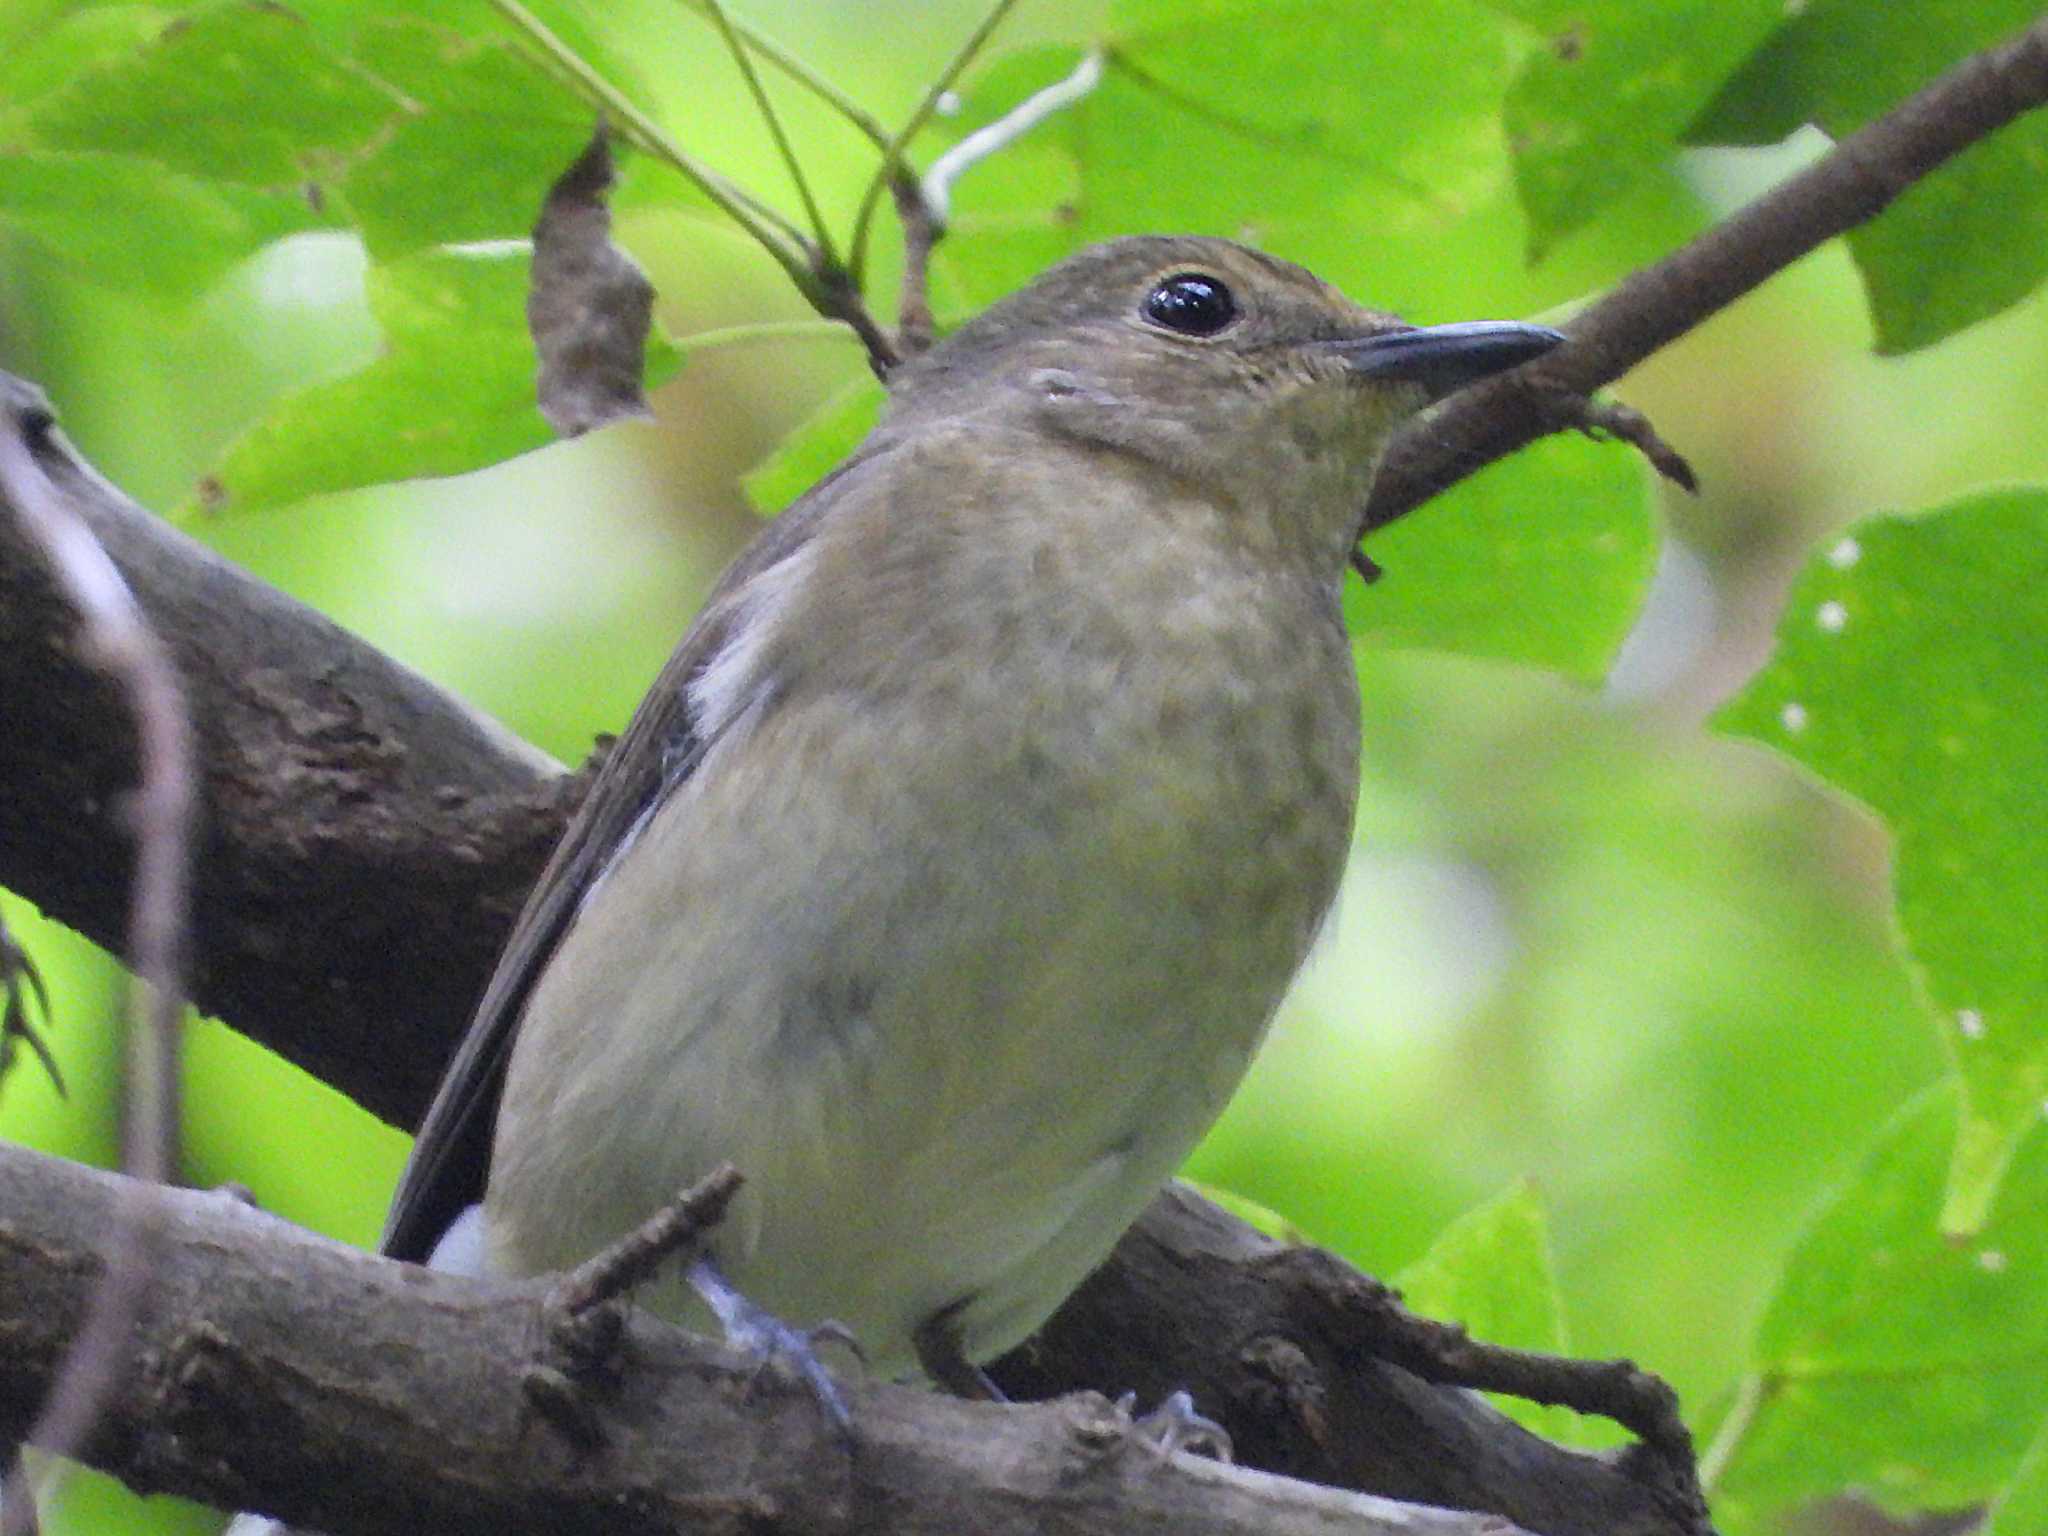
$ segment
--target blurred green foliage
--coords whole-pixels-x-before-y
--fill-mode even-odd
[[[1191,1166],[1491,1337],[1637,1357],[1678,1384],[1708,1444],[1724,1531],[1769,1532],[1809,1500],[1855,1489],[1901,1512],[1996,1501],[1999,1536],[2041,1528],[2048,1150],[2038,1129],[2043,1091],[2044,492],[1985,488],[2048,478],[2048,303],[2039,295],[2043,120],[2036,113],[1922,182],[1841,250],[1818,253],[1640,369],[1622,388],[1702,470],[1704,497],[1676,503],[1618,446],[1554,441],[1498,465],[1373,540],[1386,580],[1346,592],[1364,686],[1366,756],[1357,850],[1337,915],[1244,1090]],[[10,0],[0,26],[0,363],[44,382],[85,450],[132,493],[568,760],[624,719],[752,518],[736,491],[779,507],[855,442],[880,403],[855,348],[788,323],[807,311],[761,252],[652,156],[626,158],[618,230],[661,291],[657,420],[534,451],[545,435],[526,389],[522,241],[546,185],[587,135],[591,107],[487,2]],[[911,154],[921,164],[1103,49],[1101,86],[960,182],[932,281],[942,324],[982,306],[1083,242],[1139,229],[1249,238],[1410,319],[1555,314],[1665,252],[1821,149],[1929,77],[2035,13],[2017,0],[1661,6],[1553,0],[1039,0],[1018,6]],[[218,1025],[201,1025],[188,1050],[187,1177],[245,1182],[270,1209],[358,1242],[372,1242],[405,1138]],[[741,79],[693,2],[558,0],[537,8],[557,36],[694,154],[794,217],[794,191]],[[117,984],[106,961],[12,900],[5,913],[52,982],[68,1104],[27,1067],[0,1084],[0,1132],[82,1158],[114,1157]],[[739,14],[891,124],[903,121],[979,12],[975,4],[754,2]],[[861,132],[772,69],[768,83],[839,241],[876,159]],[[78,1478],[49,1507],[53,1533],[207,1529],[215,1517]],[[900,254],[886,230],[869,285],[886,310]],[[693,336],[760,325],[754,345],[692,345]]]

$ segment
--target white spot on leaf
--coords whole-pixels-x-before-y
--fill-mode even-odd
[[[1848,615],[1845,606],[1838,601],[1831,600],[1822,604],[1816,613],[1816,623],[1821,630],[1828,633],[1838,633],[1845,627]]]
[[[1985,1033],[1985,1024],[1981,1013],[1975,1009],[1962,1009],[1956,1013],[1956,1026],[1963,1038],[1972,1040],[1981,1039]]]
[[[1788,702],[1782,706],[1779,716],[1781,724],[1787,732],[1796,734],[1804,730],[1808,722],[1808,712],[1802,704],[1795,702]]]
[[[1827,556],[1829,564],[1838,569],[1846,569],[1855,565],[1860,558],[1861,550],[1859,542],[1852,537],[1844,537],[1829,552]]]

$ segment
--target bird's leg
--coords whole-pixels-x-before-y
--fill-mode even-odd
[[[929,1317],[914,1333],[912,1342],[920,1365],[930,1379],[949,1393],[964,1399],[1003,1403],[1009,1398],[984,1370],[965,1356],[959,1336],[958,1317],[967,1300],[963,1298]]]
[[[755,1303],[732,1286],[712,1258],[702,1255],[685,1269],[685,1278],[719,1320],[729,1344],[765,1362],[780,1361],[799,1375],[842,1439],[851,1439],[851,1417],[843,1395],[818,1356],[816,1346],[822,1342],[837,1342],[860,1354],[858,1343],[843,1325],[829,1320],[807,1330],[790,1326]]]
[[[1135,1413],[1136,1393],[1125,1393],[1114,1406],[1129,1423],[1132,1436],[1163,1454],[1184,1450],[1207,1455],[1224,1462],[1232,1461],[1232,1439],[1222,1425],[1196,1412],[1189,1392],[1173,1391],[1156,1410],[1139,1418]],[[964,1298],[928,1318],[913,1334],[913,1343],[921,1368],[934,1383],[952,1394],[966,1399],[1005,1403],[1011,1399],[984,1369],[967,1358],[961,1345],[958,1317],[966,1302]]]

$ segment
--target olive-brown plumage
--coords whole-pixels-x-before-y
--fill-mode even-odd
[[[525,911],[400,1189],[387,1246],[418,1258],[457,1209],[481,1196],[488,1267],[520,1274],[575,1263],[726,1159],[749,1179],[713,1250],[734,1286],[790,1323],[846,1322],[882,1373],[939,1368],[930,1340],[981,1361],[1025,1339],[1103,1255],[1224,1106],[1329,908],[1349,842],[1359,744],[1357,688],[1337,593],[1377,462],[1391,429],[1429,398],[1547,348],[1555,333],[1508,325],[1418,331],[1353,305],[1303,270],[1219,240],[1146,237],[1085,250],[900,370],[886,419],[851,458],[760,536],[722,581],[622,740]],[[681,1317],[698,1315],[679,1279],[643,1298]]]

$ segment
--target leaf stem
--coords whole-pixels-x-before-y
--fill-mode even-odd
[[[887,150],[891,136],[881,122],[838,87],[785,48],[750,25],[734,19],[727,12],[724,25],[756,53],[837,113],[878,148]],[[707,17],[718,11],[717,0],[680,0],[684,4]]]
[[[703,8],[722,36],[752,96],[804,208],[816,246],[818,263],[830,269],[839,266],[829,231],[790,139],[755,67],[748,46],[741,40],[720,0],[703,0]]]
[[[826,339],[857,339],[846,324],[836,319],[818,319],[758,322],[711,329],[675,339],[678,348],[688,353],[768,341]]]
[[[884,149],[882,160],[864,193],[856,217],[848,267],[857,288],[862,283],[873,216],[884,189],[900,174],[905,147],[933,116],[939,102],[982,49],[990,35],[1013,8],[1017,0],[995,0],[979,23],[931,83],[922,100]]]
[[[831,301],[813,268],[808,241],[795,225],[680,148],[660,128],[518,0],[490,0],[495,9],[540,48],[545,58],[579,94],[620,126],[624,138],[680,173],[769,252],[807,299],[822,309]]]

